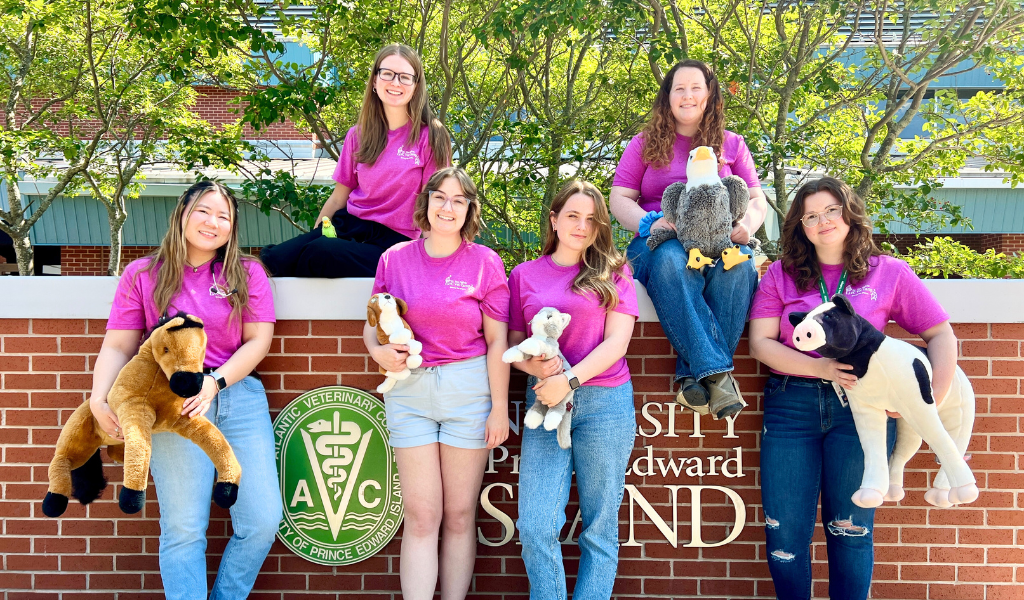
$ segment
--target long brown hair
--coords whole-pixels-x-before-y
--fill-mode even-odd
[[[614,310],[619,301],[618,292],[614,279],[614,275],[624,276],[625,257],[615,248],[609,212],[602,194],[592,183],[576,179],[567,182],[553,198],[551,206],[551,216],[558,216],[569,198],[577,194],[582,194],[591,198],[594,204],[593,225],[590,243],[583,253],[578,275],[573,279],[572,290],[581,294],[588,291],[595,292],[601,299],[600,306],[608,311]],[[556,251],[559,241],[552,224],[552,219],[548,218],[542,255],[551,255]]]
[[[421,58],[415,50],[403,44],[391,44],[380,50],[375,58],[364,93],[364,98],[357,122],[359,147],[354,156],[356,162],[373,165],[387,145],[389,128],[382,102],[374,90],[374,84],[383,60],[389,56],[396,55],[406,60],[413,67],[416,81],[413,95],[407,107],[411,127],[405,145],[410,149],[417,144],[424,123],[428,126],[429,143],[437,167],[445,167],[451,164],[452,155],[450,135],[445,127],[433,114],[429,106],[429,100]]]
[[[424,232],[430,232],[430,224],[427,216],[429,204],[429,195],[431,191],[436,191],[444,180],[450,177],[458,181],[468,202],[468,207],[466,219],[461,229],[461,235],[467,242],[472,241],[476,238],[482,226],[481,208],[476,185],[466,171],[456,165],[437,170],[428,180],[423,189],[416,197],[413,218],[416,225]]]
[[[831,176],[805,182],[796,192],[782,226],[783,251],[781,257],[784,269],[794,277],[799,289],[808,290],[816,285],[821,275],[821,271],[815,248],[806,235],[801,219],[804,214],[807,197],[819,192],[828,192],[843,208],[842,217],[850,228],[844,243],[843,263],[851,282],[861,281],[868,273],[871,257],[884,254],[873,241],[871,221],[867,214],[865,202],[844,182]]]
[[[694,68],[700,70],[703,74],[709,94],[702,119],[697,132],[692,138],[691,147],[708,146],[713,149],[717,158],[722,161],[722,148],[724,136],[724,112],[722,96],[718,80],[708,66],[701,61],[689,59],[678,63],[670,69],[663,79],[653,104],[651,118],[643,129],[644,143],[642,158],[643,162],[661,169],[673,160],[673,148],[676,141],[676,121],[673,115],[670,100],[674,78],[680,68]]]
[[[228,242],[216,251],[216,256],[209,264],[210,270],[218,262],[222,263],[221,277],[227,290],[235,290],[227,297],[232,306],[231,320],[240,319],[242,310],[248,306],[248,271],[242,260],[253,261],[263,265],[256,258],[243,254],[239,248],[238,235],[238,202],[231,190],[219,182],[207,180],[192,185],[180,197],[170,216],[168,230],[157,250],[150,254],[151,260],[143,272],[158,269],[154,294],[154,300],[160,313],[168,311],[172,298],[181,291],[183,283],[183,273],[187,258],[187,246],[184,234],[183,215],[186,221],[200,197],[211,192],[219,193],[227,201],[232,226]]]

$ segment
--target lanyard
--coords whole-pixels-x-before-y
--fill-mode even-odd
[[[819,289],[823,303],[828,303],[830,299],[824,278],[820,275],[819,280]],[[837,287],[836,294],[842,294],[845,288],[848,274],[845,268],[842,273]]]

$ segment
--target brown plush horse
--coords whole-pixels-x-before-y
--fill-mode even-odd
[[[203,365],[207,339],[201,319],[181,313],[172,318],[164,318],[141,347],[139,351],[119,373],[108,395],[108,404],[117,416],[125,441],[110,437],[98,425],[87,402],[78,407],[65,425],[58,439],[55,455],[49,466],[49,488],[42,505],[43,513],[52,518],[65,513],[69,494],[85,505],[96,499],[106,486],[99,450],[105,444],[111,458],[124,464],[123,486],[119,496],[119,507],[127,514],[138,513],[144,506],[151,452],[151,432],[172,431],[190,440],[206,452],[216,467],[218,478],[213,497],[218,506],[228,508],[236,502],[241,468],[230,446],[220,431],[205,417],[190,418],[181,414],[184,400],[199,394],[203,383]]]

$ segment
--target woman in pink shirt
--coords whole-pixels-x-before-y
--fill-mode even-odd
[[[750,152],[741,136],[724,129],[724,114],[719,82],[707,65],[697,60],[685,60],[668,71],[657,93],[650,120],[642,133],[630,140],[617,166],[610,194],[610,210],[625,228],[639,233],[626,250],[637,279],[645,286],[667,336],[677,354],[675,379],[682,386],[676,401],[703,414],[712,413],[716,419],[738,413],[744,404],[733,376],[733,356],[744,328],[752,294],[757,284],[757,273],[751,260],[724,271],[721,261],[700,271],[687,268],[688,255],[674,237],[652,251],[646,246],[651,230],[676,227],[661,215],[661,198],[669,184],[686,180],[686,165],[691,147],[711,146],[719,160],[720,176],[737,175],[748,183],[751,200],[745,217],[735,224],[730,238],[747,254],[752,254],[747,244],[763,222],[768,209]]]
[[[444,126],[431,112],[421,59],[415,50],[402,44],[392,44],[379,51],[371,70],[357,124],[347,131],[333,177],[337,186],[320,212],[313,230],[281,244],[264,248],[261,257],[274,276],[325,277],[372,277],[378,260],[383,251],[397,243],[419,237],[420,231],[413,219],[414,199],[437,168],[449,166],[451,159],[451,139]],[[322,237],[322,217],[330,217],[338,237]]]
[[[905,262],[882,254],[871,239],[872,229],[863,201],[842,181],[827,177],[804,184],[796,193],[783,225],[783,256],[768,269],[755,296],[750,318],[750,354],[770,367],[772,373],[764,391],[764,424],[761,446],[761,481],[769,566],[779,600],[805,600],[811,598],[811,559],[809,548],[815,524],[819,493],[827,550],[831,599],[862,600],[868,597],[873,567],[873,509],[860,508],[850,498],[860,486],[865,461],[849,405],[836,395],[832,382],[850,389],[858,383],[849,366],[813,353],[805,354],[794,349],[789,313],[811,310],[838,293],[844,293],[859,314],[881,330],[891,320],[927,343],[936,401],[941,402],[951,387],[957,359],[957,341],[945,312]],[[889,419],[889,453],[895,440],[895,420]]]
[[[566,577],[558,538],[566,519],[565,510],[575,470],[583,522],[579,540],[581,555],[573,598],[609,599],[615,579],[618,557],[618,516],[623,494],[625,473],[635,437],[635,415],[632,384],[625,356],[639,310],[630,268],[614,246],[609,214],[601,192],[592,184],[576,180],[568,182],[553,199],[541,258],[515,266],[510,276],[509,345],[520,344],[530,333],[529,322],[543,307],[553,307],[571,317],[558,342],[568,364],[556,357],[546,361],[537,358],[514,364],[528,374],[527,405],[532,405],[537,398],[550,407],[560,402],[571,389],[575,390],[571,410],[571,449],[561,449],[553,432],[540,428],[523,430],[520,470],[518,527],[532,600],[567,598]]]
[[[403,597],[409,600],[428,600],[433,597],[440,567],[441,597],[450,600],[465,597],[471,581],[476,554],[475,516],[488,451],[505,441],[509,430],[507,401],[509,368],[500,358],[507,348],[508,288],[503,263],[495,251],[472,242],[480,228],[480,205],[474,183],[461,168],[449,167],[436,172],[416,199],[415,221],[428,238],[400,243],[383,253],[378,264],[373,293],[387,293],[407,302],[408,310],[404,315],[422,348],[422,364],[384,396],[390,443],[395,449],[405,512],[400,572]],[[378,343],[375,327],[365,326],[363,339],[372,358],[388,371],[403,371],[409,346]],[[442,545],[440,566],[437,549],[440,535]]]
[[[128,265],[118,284],[102,346],[95,364],[90,406],[101,428],[109,435],[121,439],[124,432],[105,399],[122,367],[136,354],[146,332],[158,326],[162,316],[184,312],[202,318],[208,338],[204,365],[206,374],[199,394],[185,401],[182,414],[192,418],[206,416],[221,430],[237,455],[243,474],[231,512],[233,534],[223,553],[210,598],[242,600],[247,597],[274,540],[282,513],[273,435],[265,390],[254,369],[269,351],[275,323],[274,301],[268,278],[260,262],[242,254],[238,245],[237,202],[229,189],[211,180],[192,185],[181,197],[171,215],[169,229],[156,253]],[[159,561],[165,597],[177,600],[207,598],[206,538],[215,474],[214,465],[198,446],[172,432],[152,434],[151,470],[158,493],[160,520]]]

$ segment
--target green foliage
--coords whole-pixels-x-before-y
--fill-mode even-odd
[[[317,216],[333,190],[332,186],[308,184],[298,181],[293,173],[284,170],[274,171],[262,169],[258,178],[247,180],[242,183],[242,192],[245,199],[266,214],[274,210],[285,216],[296,226],[304,231],[308,231],[314,227]]]
[[[989,249],[982,254],[961,243],[955,241],[948,237],[935,237],[913,247],[903,257],[918,275],[936,278],[992,279],[1008,278],[1019,279],[1024,278],[1024,255],[1015,254],[1010,256]]]

